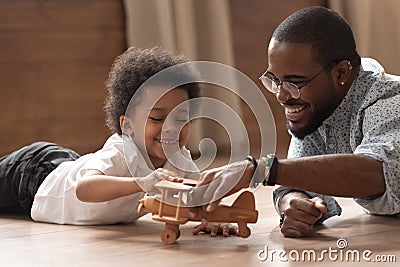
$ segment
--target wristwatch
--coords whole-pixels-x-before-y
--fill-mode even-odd
[[[277,169],[278,161],[277,157],[273,154],[270,154],[265,157],[261,157],[258,164],[254,157],[250,156],[247,156],[246,159],[253,164],[255,170],[251,181],[250,187],[252,188],[256,188],[259,184],[263,184],[265,186],[274,186],[276,182],[277,174]],[[264,173],[259,173],[263,171],[264,169]]]
[[[279,163],[277,158],[275,154],[270,154],[265,157],[260,157],[260,162],[265,164],[264,178],[263,182],[262,182],[264,186],[275,186],[277,177],[277,171],[278,163]]]
[[[285,213],[283,211],[280,216],[279,225],[280,229],[281,228],[284,222],[285,217]]]

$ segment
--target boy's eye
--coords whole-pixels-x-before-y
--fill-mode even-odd
[[[149,117],[149,119],[156,122],[160,122],[164,120],[164,118],[153,117]]]
[[[165,118],[161,117],[148,117],[151,121],[158,122],[164,122],[165,120]],[[174,119],[175,122],[181,124],[187,123],[188,121],[188,119]]]
[[[178,123],[182,123],[183,124],[188,122],[188,119],[176,119],[175,121]]]

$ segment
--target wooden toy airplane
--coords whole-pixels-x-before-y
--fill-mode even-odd
[[[152,213],[152,219],[156,221],[165,222],[165,227],[161,235],[161,240],[166,244],[171,244],[180,237],[179,225],[184,224],[189,221],[201,221],[202,215],[198,214],[193,218],[189,218],[189,207],[182,206],[184,198],[197,182],[185,178],[183,183],[176,183],[163,180],[156,184],[156,187],[160,189],[161,193],[161,200],[159,196],[146,196],[139,201],[138,212],[140,213],[143,211]],[[256,223],[258,218],[258,212],[255,208],[255,202],[254,195],[248,191],[243,191],[231,206],[220,205],[213,211],[208,213],[207,220],[210,222],[233,223],[237,223],[238,227],[238,236],[245,238],[250,237],[251,231],[247,226],[247,223]],[[167,195],[172,192],[177,192],[176,203],[166,202]]]

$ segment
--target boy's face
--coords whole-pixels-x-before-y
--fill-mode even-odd
[[[188,100],[188,95],[186,91],[180,88],[176,88],[169,91],[164,95],[154,104],[154,98],[145,93],[141,100],[135,108],[131,117],[133,125],[133,139],[143,153],[147,153],[151,162],[155,168],[161,167],[165,162],[167,155],[170,156],[187,143],[189,132],[188,122],[189,118],[189,106]],[[160,95],[166,90],[161,88],[152,88],[150,92],[153,95]]]

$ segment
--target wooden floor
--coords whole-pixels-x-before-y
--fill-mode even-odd
[[[324,259],[324,266],[362,265],[373,266],[399,266],[400,258],[400,218],[384,217],[367,215],[350,199],[338,199],[343,208],[342,216],[330,219],[320,228],[313,237],[304,239],[294,239],[284,238],[277,227],[278,217],[273,209],[270,188],[261,188],[255,192],[259,218],[256,224],[249,225],[253,234],[247,239],[236,237],[225,238],[221,237],[212,238],[204,234],[192,236],[191,231],[195,223],[191,223],[181,226],[181,236],[175,244],[165,246],[160,239],[160,234],[164,226],[162,223],[154,222],[148,214],[135,224],[91,227],[56,225],[33,222],[26,217],[0,215],[0,266],[167,266],[282,266],[304,265],[311,266],[322,266],[320,259]],[[380,259],[393,263],[376,263]],[[339,249],[345,242],[347,242],[347,248]],[[299,255],[298,261],[294,260]],[[356,260],[359,254],[360,260]]]

